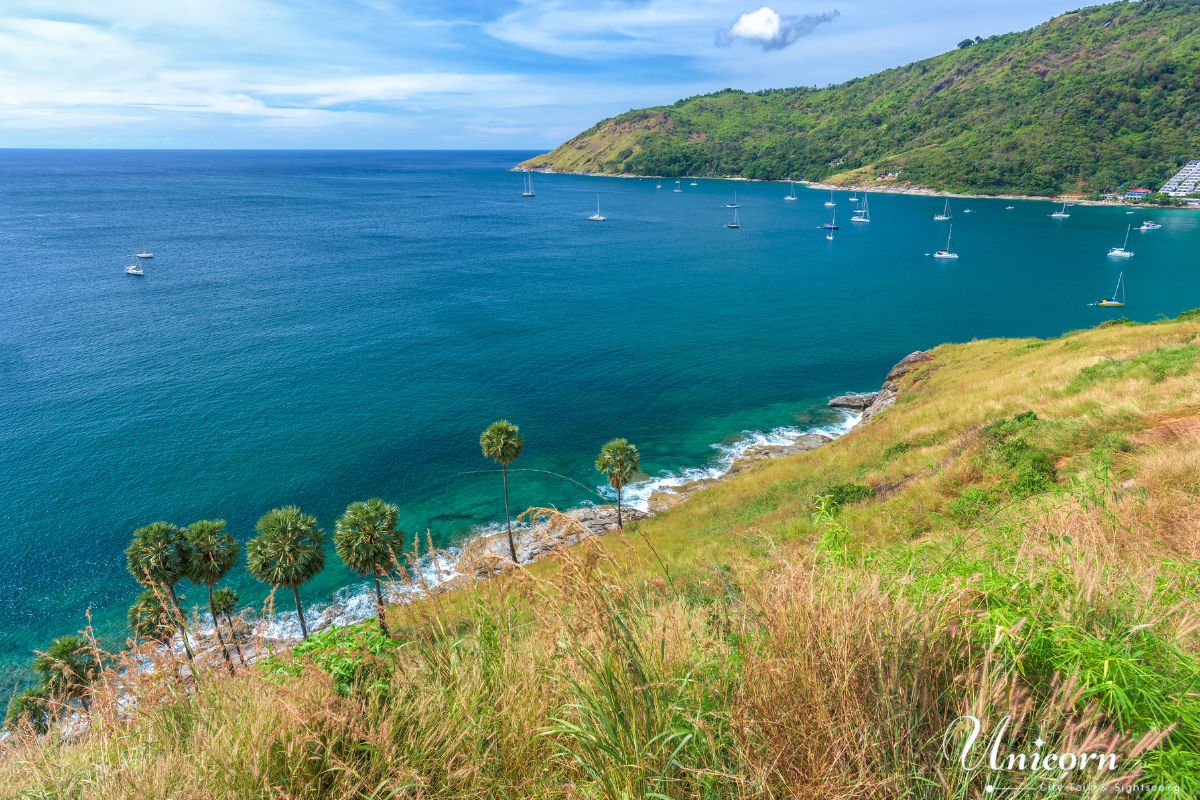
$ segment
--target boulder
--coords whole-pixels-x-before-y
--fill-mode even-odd
[[[828,407],[835,408],[852,410],[861,412],[871,405],[879,396],[880,392],[873,392],[869,393],[859,393],[842,395],[834,398],[827,403]]]

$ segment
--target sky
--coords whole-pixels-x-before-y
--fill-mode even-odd
[[[768,0],[637,0],[445,0],[0,0],[0,147],[157,148],[353,148],[548,149],[611,114],[725,88],[755,89],[835,83],[952,49],[963,38],[1022,30],[1081,4],[1076,0]]]

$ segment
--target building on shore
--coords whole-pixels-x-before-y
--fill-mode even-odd
[[[1173,197],[1182,197],[1200,191],[1200,160],[1190,160],[1161,188],[1161,192]]]
[[[1124,196],[1126,200],[1142,200],[1151,193],[1151,190],[1147,188],[1138,187],[1127,190]]]

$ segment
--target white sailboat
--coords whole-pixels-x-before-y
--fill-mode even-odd
[[[1056,219],[1066,219],[1070,217],[1070,214],[1066,212],[1067,204],[1064,202],[1059,210],[1050,214],[1049,217]]]
[[[694,187],[698,186],[698,182],[694,179],[690,182],[690,186]]]
[[[834,198],[833,190],[831,188],[829,200],[825,201],[824,206],[828,208],[833,208],[836,204]]]
[[[1119,274],[1118,281],[1111,298],[1103,298],[1088,305],[1099,307],[1123,307],[1125,304],[1125,294],[1123,282],[1123,272]]]
[[[138,276],[143,276],[144,272],[140,264],[136,263],[125,267],[124,272],[129,275]]]
[[[678,179],[675,182],[675,187],[672,192],[678,193],[682,192],[681,183]]]
[[[821,227],[828,231],[838,230],[839,228],[836,217],[836,210],[834,210],[832,217],[831,222],[823,224]]]
[[[849,203],[850,202],[857,202],[858,200],[856,193],[852,193],[848,198]]]
[[[1134,256],[1134,252],[1127,250],[1128,241],[1131,229],[1131,224],[1127,226],[1127,231],[1124,243],[1121,247],[1117,247],[1111,248],[1108,252],[1108,256],[1120,258],[1129,258]]]
[[[733,215],[731,222],[727,223],[725,227],[732,229],[736,229],[740,228],[740,222],[738,212],[736,208],[734,208]]]
[[[606,217],[601,214],[600,203],[600,199],[598,194],[597,197],[596,213],[589,215],[587,219],[591,221],[605,221]]]
[[[949,201],[947,197],[943,211],[939,214],[934,215],[933,219],[936,221],[949,221],[952,217]]]
[[[851,218],[851,222],[864,223],[870,223],[870,218],[869,201],[866,193],[864,193],[861,205]]]
[[[785,201],[795,201],[798,199],[795,193],[794,183],[789,181],[789,192],[784,198]]]
[[[734,209],[741,208],[737,200],[736,190],[733,195],[733,200],[729,203],[725,204],[724,208]]]
[[[521,197],[531,198],[535,196],[532,181],[532,174],[526,171],[525,178],[525,183]]]
[[[936,251],[932,254],[935,259],[958,259],[958,255],[951,250],[952,240],[952,224],[948,233],[947,243],[944,248]]]

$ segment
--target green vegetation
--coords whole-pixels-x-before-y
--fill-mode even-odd
[[[239,547],[237,541],[225,531],[226,524],[224,520],[200,520],[184,528],[183,536],[187,546],[184,574],[191,581],[207,589],[210,612],[223,657],[232,674],[234,668],[221,628],[214,597],[214,585],[229,573],[237,562]]]
[[[503,490],[507,533],[512,562],[518,561],[512,532],[508,485],[508,468],[522,452],[524,443],[517,426],[507,420],[494,421],[481,435],[480,444],[483,455],[501,465],[503,474]]]
[[[130,573],[139,583],[148,588],[164,591],[170,603],[188,660],[194,659],[186,628],[185,619],[176,589],[178,582],[184,578],[188,560],[188,544],[178,527],[165,521],[158,521],[134,531],[132,541],[126,550],[127,566]]]
[[[333,539],[336,552],[345,564],[360,575],[370,575],[373,581],[380,627],[385,636],[389,633],[385,616],[385,606],[380,579],[388,576],[394,566],[399,566],[398,555],[403,552],[403,532],[398,529],[398,508],[377,498],[351,503],[338,521]]]
[[[1200,94],[1200,2],[1196,0],[1143,0],[1137,3],[1119,2],[1069,12],[1031,30],[979,40],[939,56],[826,88],[792,88],[749,93],[731,90],[685,99],[672,105],[631,111],[600,123],[549,153],[524,162],[522,168],[651,175],[742,176],[755,179],[809,179],[863,185],[916,185],[959,192],[1032,194],[1097,193],[1131,185],[1160,186],[1184,161],[1200,154],[1200,126],[1196,122],[1195,98]]]
[[[596,469],[607,476],[609,484],[617,493],[617,511],[618,527],[623,528],[622,511],[622,491],[640,468],[640,455],[636,447],[625,438],[616,438],[603,445],[595,463]]]
[[[325,564],[324,533],[317,526],[315,517],[305,514],[296,505],[273,509],[261,517],[255,525],[259,535],[247,542],[247,570],[258,580],[277,588],[291,588],[303,638],[308,639],[308,630],[299,593],[299,587],[317,575]]]

